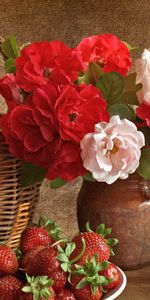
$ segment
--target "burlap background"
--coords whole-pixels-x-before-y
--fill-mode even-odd
[[[27,41],[59,39],[66,42],[71,46],[75,45],[85,36],[107,32],[116,34],[120,38],[130,43],[139,47],[139,53],[144,47],[148,47],[150,43],[150,0],[144,0],[140,1],[134,0],[77,0],[5,0],[0,0],[0,35],[6,36],[11,33],[15,35],[20,45],[26,43]],[[44,214],[57,220],[68,233],[72,235],[77,231],[76,212],[76,198],[82,181],[78,180],[56,191],[51,191],[48,182],[43,183],[41,190],[41,199],[36,211],[35,218],[40,214]],[[138,53],[133,56],[139,56]]]

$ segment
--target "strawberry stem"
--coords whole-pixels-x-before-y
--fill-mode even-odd
[[[33,277],[35,276],[30,277],[27,273],[26,276],[27,283],[22,289],[23,292],[26,293],[31,293],[33,296],[33,300],[48,299],[49,299],[51,295],[52,297],[52,293],[50,289],[52,287],[53,281],[52,279],[48,278],[49,277],[42,275],[44,276],[39,276]]]
[[[60,244],[61,243],[65,243],[66,245],[67,241],[67,238],[66,238],[59,240],[52,244],[51,247],[55,247],[55,246]]]
[[[70,278],[71,281],[71,275],[76,276],[81,276],[81,280],[78,283],[76,287],[76,289],[82,289],[87,285],[89,285],[91,289],[92,294],[95,294],[98,288],[102,289],[103,284],[104,286],[108,284],[108,279],[104,276],[99,274],[100,271],[104,270],[108,267],[109,263],[107,261],[99,263],[97,261],[97,255],[94,255],[90,260],[86,259],[86,264],[83,266],[77,265],[75,264],[76,271],[71,271]]]
[[[78,254],[80,255],[78,255],[73,259],[70,261],[70,264],[74,264],[76,262],[81,258],[85,251],[86,245],[84,238],[81,239],[82,243],[82,249],[80,253]]]

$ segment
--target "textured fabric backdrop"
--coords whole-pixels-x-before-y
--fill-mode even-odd
[[[101,1],[95,0],[51,0],[0,0],[0,35],[5,37],[11,33],[16,36],[19,44],[22,45],[28,41],[45,40],[59,39],[66,42],[70,46],[76,45],[83,37],[95,34],[104,33],[114,33],[120,38],[128,42],[132,45],[139,47],[139,53],[144,47],[148,47],[150,43],[150,0],[144,0],[140,1],[134,0],[111,0],[107,0]],[[71,235],[77,231],[76,212],[76,199],[82,180],[78,180],[56,191],[51,191],[48,182],[43,183],[41,190],[41,198],[35,214],[35,219],[40,214],[44,214],[57,220],[67,232]],[[135,57],[140,54],[134,54]]]

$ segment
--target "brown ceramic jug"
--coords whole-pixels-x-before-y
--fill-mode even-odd
[[[150,180],[146,180],[135,173],[125,180],[118,180],[114,183],[110,185],[104,183],[84,181],[78,196],[77,203],[77,210],[79,227],[81,231],[85,230],[85,225],[88,220],[92,228],[95,229],[99,224],[104,223],[108,227],[112,227],[113,231],[113,237],[115,237],[119,240],[119,244],[116,246],[115,251],[116,255],[111,259],[114,263],[125,270],[141,268],[142,267],[150,264]]]

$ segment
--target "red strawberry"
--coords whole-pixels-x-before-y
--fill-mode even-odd
[[[49,236],[50,236],[52,240],[52,244],[56,244],[54,246],[57,250],[57,245],[59,245],[63,248],[64,248],[67,241],[67,238],[62,238],[61,235],[61,231],[62,231],[56,222],[48,218],[44,217],[40,217],[38,224],[38,226],[41,226],[46,229],[49,234]]]
[[[41,227],[33,226],[35,227],[27,227],[23,232],[21,236],[20,245],[20,249],[23,254],[24,254],[38,247],[39,246],[44,245],[42,246],[47,246],[51,244],[51,239],[46,229],[45,229]]]
[[[46,229],[53,242],[58,241],[62,239],[61,234],[61,230],[56,222],[52,220],[45,217],[40,217],[38,224],[40,226]]]
[[[106,270],[101,271],[100,274],[104,276],[108,279],[112,281],[103,287],[107,290],[113,289],[117,287],[121,284],[121,276],[120,272],[116,266],[112,263],[109,263],[109,264]]]
[[[78,284],[84,277],[78,276],[80,277],[76,277],[74,276],[72,280],[72,285],[73,285],[72,289],[75,295],[78,300],[100,300],[102,297],[102,292],[101,288],[98,288],[95,294],[91,292],[91,288],[89,284],[85,286],[83,287],[85,288],[77,289],[75,288]]]
[[[85,263],[87,256],[89,260],[93,255],[98,254],[98,261],[104,261],[109,260],[110,254],[109,246],[106,244],[105,240],[96,233],[94,232],[84,232],[86,233],[81,233],[73,239],[74,244],[75,242],[76,247],[72,254],[71,253],[70,260],[71,260],[75,259],[81,253],[83,245],[82,240],[84,240],[86,245],[85,250],[83,254],[78,261],[78,265],[79,264],[83,265]]]
[[[5,245],[1,245],[0,248],[0,276],[3,276],[9,274],[13,274],[17,272],[18,270],[18,263],[17,258],[15,254],[12,249]]]
[[[76,269],[75,271],[73,268],[70,280],[71,283],[70,286],[73,292],[78,300],[97,300],[101,299],[102,295],[102,287],[104,284],[108,284],[108,283],[107,279],[103,276],[99,275],[99,271],[103,270],[104,269],[108,266],[108,262],[97,263],[97,257],[95,254],[90,260],[86,259],[86,262],[84,266],[75,265]]]
[[[0,299],[3,300],[17,300],[18,298],[18,293],[21,287],[22,287],[22,283],[19,279],[14,276],[10,275],[8,275],[0,279]]]
[[[51,274],[51,276],[52,280],[53,278],[54,284],[53,282],[53,287],[56,291],[62,289],[66,284],[67,280],[67,276],[65,272],[59,267],[57,270],[49,274]],[[48,274],[50,272],[45,272]]]
[[[70,257],[70,260],[74,260],[79,254],[80,259],[78,260],[78,264],[83,265],[85,262],[87,257],[89,260],[93,255],[97,254],[97,261],[100,262],[109,260],[110,255],[113,251],[112,252],[111,245],[116,245],[118,241],[115,239],[110,239],[106,240],[104,236],[111,233],[111,229],[105,229],[105,225],[101,224],[98,228],[96,232],[94,232],[90,229],[89,224],[90,223],[87,223],[86,227],[88,232],[84,232],[77,235],[73,240],[73,241],[76,245],[76,247]],[[83,239],[85,242],[85,246],[86,244],[85,250],[82,256],[80,258],[80,254],[82,250],[83,246]]]
[[[75,295],[68,289],[65,288],[63,289],[57,293],[56,300],[76,300]]]
[[[65,285],[67,281],[67,277],[66,273],[62,270],[60,266],[60,262],[57,259],[57,250],[51,247],[46,247],[38,252],[30,261],[27,266],[26,271],[30,276],[32,276],[45,275],[54,280],[54,284],[53,285],[54,289],[59,290],[57,289],[62,289]]]
[[[46,247],[44,246],[38,246],[38,247],[26,253],[23,257],[20,262],[20,267],[26,271],[28,264],[30,264],[30,259],[32,260],[35,255],[41,250]]]
[[[53,288],[52,287],[53,281],[46,276],[42,276],[32,277],[32,278],[27,275],[26,274],[27,283],[22,289],[19,293],[17,300],[47,300],[54,300],[55,298],[55,293]]]

